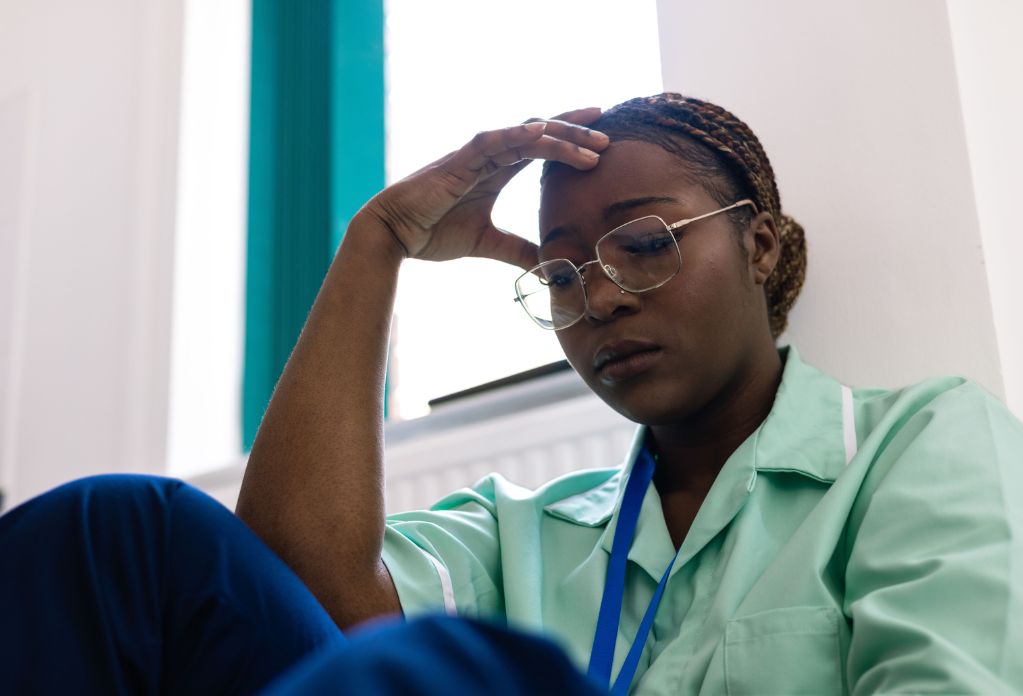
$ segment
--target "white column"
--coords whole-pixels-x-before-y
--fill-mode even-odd
[[[748,123],[762,140],[777,174],[784,209],[805,225],[809,247],[808,277],[785,338],[797,345],[808,360],[853,385],[896,386],[937,374],[965,374],[1002,398],[1006,395],[1000,362],[953,48],[946,3],[922,0],[844,2],[731,0],[660,0],[659,11],[662,62],[666,88],[721,103]],[[1018,71],[1009,71],[1005,79],[1018,79]]]
[[[1023,90],[1023,3],[1018,0],[948,0],[951,33],[974,190],[1005,387],[1006,402],[1014,412],[1023,419],[1023,275],[1018,268],[1023,255],[1023,210],[1020,205],[1023,198]]]

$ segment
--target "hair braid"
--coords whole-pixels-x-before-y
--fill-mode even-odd
[[[794,304],[804,281],[807,261],[804,230],[794,219],[782,213],[779,193],[772,166],[759,140],[749,127],[732,113],[714,104],[675,93],[664,93],[630,100],[607,110],[591,127],[620,140],[641,140],[656,144],[679,156],[699,174],[708,176],[723,175],[738,189],[718,196],[725,199],[736,196],[753,198],[759,210],[770,212],[778,227],[781,246],[779,261],[765,285],[770,327],[773,336],[777,338],[786,329],[788,312]],[[735,201],[721,200],[723,206]],[[691,142],[703,147],[693,148]]]

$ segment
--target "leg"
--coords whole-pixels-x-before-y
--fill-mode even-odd
[[[270,685],[260,696],[343,694],[385,696],[446,696],[450,694],[485,694],[489,696],[523,696],[535,694],[556,694],[560,696],[599,696],[607,693],[573,666],[563,652],[547,640],[488,624],[447,617],[430,617],[405,623],[393,622],[360,631],[343,647],[317,653],[298,664]]]
[[[200,492],[178,481],[151,477],[117,475],[93,477],[68,484],[26,503],[0,519],[0,673],[13,692],[56,693],[133,693],[165,691],[188,693],[251,693],[310,652],[344,642],[340,632],[298,578],[230,512]]]

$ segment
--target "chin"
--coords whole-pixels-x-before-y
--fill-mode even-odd
[[[596,395],[614,410],[626,418],[638,424],[649,426],[669,425],[687,420],[700,410],[702,403],[689,389],[679,389],[679,384],[673,389],[666,389],[664,384],[654,385],[640,383],[619,385],[612,389],[599,382],[589,385]]]

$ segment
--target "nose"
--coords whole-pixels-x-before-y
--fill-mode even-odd
[[[600,323],[607,322],[624,315],[631,314],[638,310],[640,301],[638,295],[623,290],[610,279],[607,272],[597,263],[587,269],[585,276],[585,283],[587,299],[587,311],[586,318],[591,321]]]

